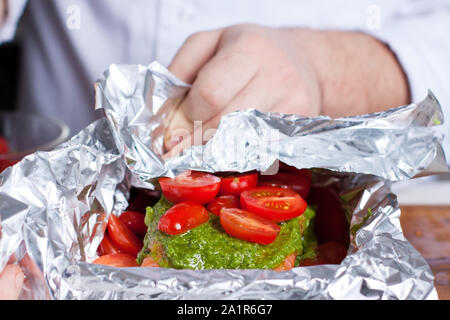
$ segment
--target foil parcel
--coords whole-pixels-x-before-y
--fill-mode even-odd
[[[437,299],[433,274],[425,260],[404,237],[399,221],[400,211],[396,196],[391,191],[392,182],[449,171],[441,144],[443,136],[436,130],[443,122],[443,115],[438,102],[431,92],[423,101],[377,113],[338,119],[323,117],[310,118],[274,113],[266,113],[253,109],[235,112],[224,117],[212,138],[205,144],[194,145],[183,153],[168,160],[162,159],[164,133],[173,113],[189,89],[188,85],[177,79],[156,61],[148,65],[112,65],[96,84],[96,108],[104,110],[107,116],[94,122],[70,140],[49,152],[36,152],[0,174],[0,271],[9,262],[20,263],[27,277],[20,299]],[[104,215],[119,214],[127,207],[131,187],[154,189],[153,180],[160,176],[173,176],[188,169],[210,172],[225,171],[243,172],[253,170],[269,172],[278,161],[300,168],[313,168],[315,186],[334,186],[350,221],[351,237],[347,256],[340,265],[323,265],[297,268],[283,272],[268,270],[179,270],[168,268],[117,268],[93,264],[105,227]],[[368,209],[373,213],[367,219]]]

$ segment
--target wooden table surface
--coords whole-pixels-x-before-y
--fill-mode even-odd
[[[404,235],[410,242],[424,257],[430,265],[435,277],[435,285],[440,300],[450,300],[450,206],[401,206],[401,215],[400,220]]]

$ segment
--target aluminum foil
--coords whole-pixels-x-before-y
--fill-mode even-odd
[[[69,141],[49,152],[36,152],[0,175],[0,208],[1,222],[0,251],[0,271],[9,262],[21,263],[27,278],[20,299],[329,299],[437,299],[433,275],[425,260],[404,237],[399,221],[400,211],[396,197],[390,190],[391,182],[448,171],[441,145],[442,138],[435,129],[443,123],[443,113],[432,92],[421,102],[374,114],[338,119],[324,117],[310,118],[249,110],[230,114],[223,118],[214,136],[204,145],[196,145],[177,157],[165,160],[161,157],[164,131],[179,103],[189,89],[188,85],[178,80],[155,61],[148,66],[112,65],[96,84],[97,106],[105,111],[106,117],[93,123]],[[159,176],[172,176],[187,169],[194,169],[212,172],[257,170],[270,173],[278,160],[300,168],[313,168],[314,185],[335,187],[351,222],[351,243],[347,256],[340,265],[325,265],[295,268],[285,272],[266,270],[177,270],[166,268],[116,268],[92,264],[102,237],[108,215],[121,213],[126,207],[131,186],[153,189],[152,179]],[[373,212],[369,219],[365,219],[369,208]]]

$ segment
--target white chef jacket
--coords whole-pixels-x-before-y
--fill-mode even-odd
[[[20,109],[54,116],[69,124],[73,135],[95,119],[93,84],[111,64],[147,64],[155,59],[167,66],[179,48],[191,33],[241,23],[254,23],[273,27],[292,26],[326,29],[355,30],[366,32],[387,43],[397,56],[408,78],[413,101],[417,102],[426,97],[428,89],[431,89],[441,103],[448,123],[450,115],[450,1],[430,0],[387,0],[383,1],[353,0],[342,1],[332,0],[309,1],[291,0],[276,1],[271,0],[71,0],[9,0],[10,11],[6,22],[0,30],[0,42],[7,41],[13,37],[20,19],[19,32],[23,45],[21,64],[21,80],[18,105]],[[445,143],[448,160],[450,158],[450,139],[448,134]],[[448,125],[443,129],[449,132]]]

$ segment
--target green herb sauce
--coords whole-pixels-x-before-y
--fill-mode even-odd
[[[308,207],[302,215],[281,224],[281,230],[275,241],[267,246],[244,241],[230,236],[221,227],[219,217],[211,214],[209,221],[183,234],[177,235],[168,235],[159,231],[157,225],[160,217],[173,205],[163,197],[153,208],[148,207],[145,219],[148,231],[145,237],[143,250],[138,255],[137,261],[139,265],[146,256],[150,256],[158,262],[160,266],[181,269],[273,269],[282,263],[286,257],[295,251],[299,257],[306,252],[308,256],[314,255],[313,249],[316,245],[312,221],[315,215],[314,209]]]

